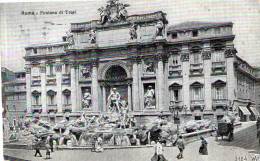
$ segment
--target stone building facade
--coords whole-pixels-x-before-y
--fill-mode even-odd
[[[26,48],[26,72],[27,108],[28,114],[39,113],[53,121],[57,120],[67,113],[72,117],[79,117],[83,111],[90,115],[96,115],[117,110],[117,107],[127,105],[132,114],[140,121],[145,121],[157,117],[162,111],[164,115],[170,115],[169,106],[174,106],[180,114],[192,119],[215,118],[222,118],[229,110],[245,112],[249,104],[252,108],[255,104],[255,86],[256,82],[254,68],[237,56],[233,41],[235,37],[232,32],[232,22],[213,23],[205,22],[187,22],[170,26],[166,18],[166,14],[161,11],[139,15],[127,15],[127,4],[116,3],[112,0],[109,4],[99,9],[101,19],[80,23],[72,23],[70,33],[63,38],[63,42],[48,44],[33,45]]]

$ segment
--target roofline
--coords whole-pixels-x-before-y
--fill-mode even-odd
[[[52,42],[54,43],[50,43],[38,44],[33,44],[24,48],[26,49],[24,50],[36,48],[41,48],[53,46],[59,46],[67,44],[69,44],[69,42]]]
[[[168,30],[170,27],[170,25],[167,30],[167,33],[172,32],[188,31],[196,29],[200,29],[205,28],[203,29],[208,28],[214,28],[218,27],[231,26],[231,27],[233,26],[233,22],[222,22],[214,24],[214,22],[209,22],[213,24],[212,25],[208,25],[197,27],[192,27],[180,29],[174,29]],[[194,22],[192,21],[187,21],[190,22]],[[204,21],[200,21],[198,22],[202,22]],[[175,26],[177,25],[173,25],[171,26]],[[180,24],[182,24],[181,22]]]

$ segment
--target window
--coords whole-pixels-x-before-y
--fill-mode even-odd
[[[175,89],[177,90],[173,90],[174,95],[174,99],[173,97],[174,101],[179,101],[179,90]]]
[[[64,104],[67,105],[71,104],[70,101],[70,95],[65,95],[64,98]]]
[[[201,63],[201,55],[198,53],[194,53],[193,55],[192,53],[193,58],[192,62],[193,61],[192,63],[195,64],[197,64]]]
[[[173,55],[173,61],[172,61],[174,66],[179,65],[179,56],[177,55]]]
[[[49,64],[49,75],[54,75],[54,65],[53,64]]]
[[[212,62],[222,62],[226,59],[224,57],[224,53],[220,51],[214,51],[212,54]]]
[[[193,31],[192,32],[192,37],[197,37],[198,36],[198,32],[199,31],[195,30]]]
[[[55,92],[51,90],[50,89],[47,93],[48,97],[48,105],[56,105],[56,99],[55,101],[56,97],[55,99],[56,96],[56,92]]]
[[[40,95],[37,95],[33,96],[33,105],[39,105],[40,103]]]
[[[39,67],[32,67],[32,76],[33,76],[37,77],[40,76],[40,72]]]
[[[204,95],[203,92],[203,85],[201,83],[197,82],[196,82],[192,84],[191,87],[191,100],[203,100]]]
[[[63,91],[63,103],[64,105],[68,105],[71,104],[71,94],[70,90],[67,89]]]
[[[220,80],[217,81],[212,84],[213,89],[212,87],[213,97],[213,99],[219,100],[221,99],[225,99],[226,97],[226,91],[225,93],[226,87],[226,83]]]
[[[215,90],[215,99],[224,99],[224,87],[216,87]]]
[[[35,54],[37,54],[37,49],[35,47],[33,50],[34,55]]]
[[[53,96],[49,96],[49,103],[47,104],[51,105],[54,105],[54,96],[52,95]]]
[[[70,65],[69,64],[65,64],[65,72],[64,70],[65,74],[69,74],[70,72]]]
[[[171,37],[172,35],[172,39],[176,39],[177,37],[177,33],[172,33]]]
[[[52,51],[52,47],[48,47],[48,52],[51,53]]]

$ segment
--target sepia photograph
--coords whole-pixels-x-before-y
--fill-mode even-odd
[[[0,160],[9,161],[178,161],[260,161],[260,0],[121,0],[43,1],[0,2],[1,101],[2,118],[1,141],[3,146]]]

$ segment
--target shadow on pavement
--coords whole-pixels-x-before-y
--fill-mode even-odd
[[[256,125],[252,125],[240,131],[236,132],[235,132],[234,136],[234,140],[230,142],[226,140],[227,139],[221,140],[220,137],[218,141],[217,141],[220,146],[226,146],[239,147],[248,150],[249,154],[250,153],[260,154],[260,147],[259,143],[257,139],[257,132]]]

